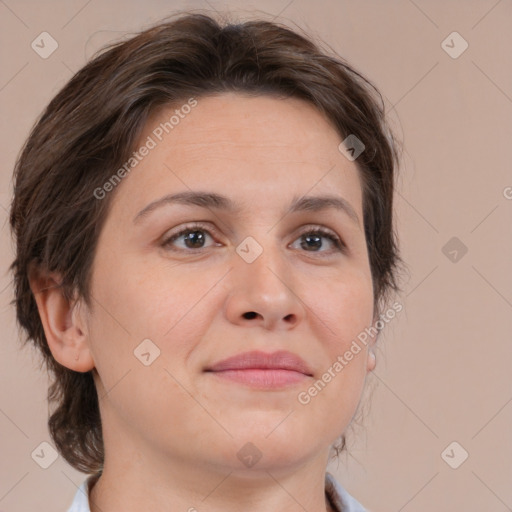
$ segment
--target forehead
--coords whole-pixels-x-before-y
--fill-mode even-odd
[[[334,127],[324,115],[309,103],[297,98],[279,98],[272,96],[253,96],[237,93],[225,93],[217,95],[197,98],[197,105],[179,119],[171,115],[176,111],[180,111],[185,104],[162,108],[153,114],[146,124],[142,137],[154,134],[155,130],[164,129],[163,146],[179,144],[183,154],[191,153],[192,157],[197,150],[202,148],[210,154],[217,149],[221,149],[223,155],[230,146],[234,148],[245,145],[247,149],[254,149],[251,155],[258,154],[264,161],[266,147],[272,148],[272,156],[278,156],[281,151],[288,161],[295,154],[297,158],[301,156],[311,159],[315,151],[317,160],[325,150],[340,138]],[[177,124],[171,129],[165,124],[172,116]]]
[[[326,193],[338,192],[352,201],[357,211],[361,200],[359,173],[356,165],[341,154],[338,147],[342,139],[328,119],[311,104],[296,98],[283,99],[271,96],[252,96],[236,93],[227,94],[196,98],[194,107],[190,101],[160,108],[148,119],[136,148],[151,147],[122,182],[116,200],[130,210],[140,207],[166,193],[196,190],[209,190],[233,197],[242,204],[257,201],[261,207],[286,200],[285,195],[296,196],[311,192]]]

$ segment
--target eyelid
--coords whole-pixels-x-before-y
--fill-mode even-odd
[[[175,239],[183,235],[184,232],[191,231],[195,229],[204,231],[211,235],[214,234],[218,237],[218,231],[210,225],[201,221],[193,221],[182,226],[175,231],[168,235],[164,235],[162,245],[165,246]],[[200,248],[196,250],[201,250]]]
[[[344,241],[344,239],[333,230],[324,226],[315,224],[309,224],[300,228],[300,230],[297,237],[313,232],[322,234],[324,237],[329,238],[338,249],[340,251],[344,252],[348,249]]]
[[[335,245],[339,252],[346,252],[348,249],[342,237],[340,236],[333,230],[324,226],[316,224],[307,224],[302,226],[291,243],[295,242],[299,237],[305,234],[316,232],[331,240],[331,242]],[[206,231],[213,239],[213,234],[217,238],[219,238],[218,231],[211,224],[201,221],[192,221],[194,222],[187,223],[171,234],[163,237],[162,246],[166,247],[168,245],[174,240],[178,238],[188,231],[193,231],[194,229]],[[314,253],[319,254],[333,252],[331,251],[311,251]],[[207,249],[207,247],[194,249],[194,251],[199,251]],[[178,251],[184,251],[184,249],[175,249]],[[185,252],[193,252],[192,250]]]

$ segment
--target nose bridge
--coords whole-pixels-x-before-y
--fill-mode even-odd
[[[274,239],[273,234],[263,233],[255,236],[259,237],[247,236],[236,248],[236,252],[238,257],[235,264],[235,268],[238,269],[240,278],[246,279],[251,286],[255,284],[263,288],[278,292],[284,287],[286,282],[290,279],[289,272],[289,267],[285,262],[285,256],[282,249]]]
[[[286,261],[286,255],[282,248],[271,234],[265,233],[262,229],[262,234],[247,237],[237,246],[231,274],[232,288],[227,309],[231,321],[236,323],[245,322],[249,320],[262,322],[267,328],[278,325],[281,321],[286,323],[282,325],[293,325],[303,316],[302,305],[293,291],[293,273]]]

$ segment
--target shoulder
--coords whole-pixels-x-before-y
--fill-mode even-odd
[[[97,479],[99,475],[91,475],[85,479],[77,490],[74,497],[73,502],[66,512],[90,512],[89,497],[89,493],[90,489]]]
[[[353,497],[347,491],[329,472],[326,472],[325,485],[326,483],[326,493],[337,512],[369,512]]]

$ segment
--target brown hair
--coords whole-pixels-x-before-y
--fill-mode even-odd
[[[48,392],[48,401],[56,405],[48,420],[51,435],[60,453],[75,469],[88,473],[97,472],[103,468],[104,450],[98,399],[92,372],[76,372],[59,364],[51,354],[28,278],[31,267],[60,274],[62,294],[69,300],[80,297],[90,306],[90,276],[98,238],[115,191],[99,201],[94,194],[130,156],[149,115],[162,106],[175,104],[188,98],[234,91],[257,95],[265,94],[300,98],[314,105],[328,117],[343,139],[353,133],[366,147],[356,161],[362,181],[364,225],[374,289],[374,303],[377,312],[384,305],[390,292],[400,290],[397,281],[399,259],[392,221],[394,174],[398,161],[397,145],[386,123],[382,98],[376,88],[338,56],[329,54],[308,38],[278,23],[258,20],[236,24],[222,23],[205,14],[180,12],[175,19],[167,20],[124,41],[111,45],[77,72],[49,104],[32,130],[17,160],[14,173],[14,197],[11,205],[10,222],[16,240],[16,256],[10,268],[13,272],[17,321],[27,336],[25,342],[32,340],[41,353],[53,380]],[[341,449],[346,446],[343,435]]]

